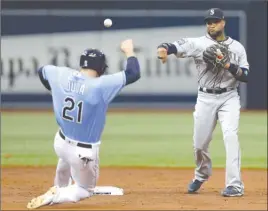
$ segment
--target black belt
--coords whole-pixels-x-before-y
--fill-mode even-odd
[[[220,94],[230,91],[235,89],[233,88],[218,88],[212,89],[200,87],[199,90],[200,91],[213,94]]]
[[[75,145],[83,148],[92,148],[92,145],[90,144],[85,144],[77,142],[73,142],[78,144]],[[66,140],[66,138],[64,134],[63,134],[61,130],[59,130],[59,134],[62,139]],[[70,144],[70,141],[69,142]]]

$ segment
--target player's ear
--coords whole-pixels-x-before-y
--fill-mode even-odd
[[[224,20],[222,20],[223,27],[225,27],[226,21]]]

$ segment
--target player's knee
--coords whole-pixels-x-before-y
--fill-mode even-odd
[[[71,196],[70,199],[71,202],[75,203],[81,200],[81,199],[77,194],[76,196],[75,194]]]
[[[233,130],[229,129],[231,130],[226,130],[224,133],[224,139],[227,140],[232,139],[236,139],[238,137],[237,132],[238,131]]]
[[[194,137],[194,141],[193,146],[195,150],[207,151],[208,149],[208,148],[210,141],[213,138],[210,136],[202,136],[197,139]]]
[[[73,193],[70,198],[71,201],[75,203],[90,196],[90,192],[84,188],[75,185],[75,188],[73,189]]]

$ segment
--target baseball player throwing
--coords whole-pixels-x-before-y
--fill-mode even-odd
[[[47,89],[51,91],[55,116],[60,129],[56,134],[54,141],[54,148],[59,160],[58,166],[61,165],[66,167],[66,173],[70,174],[75,183],[68,186],[69,175],[65,176],[66,180],[59,178],[63,175],[56,175],[55,179],[55,183],[60,185],[51,187],[46,193],[33,199],[27,204],[27,208],[32,209],[47,205],[68,202],[76,202],[92,195],[97,182],[99,173],[99,148],[101,143],[100,139],[105,125],[106,113],[109,104],[124,86],[128,85],[137,81],[140,77],[140,70],[139,63],[133,52],[133,44],[132,40],[126,40],[121,43],[121,48],[127,58],[126,70],[113,74],[107,75],[103,75],[107,67],[105,56],[102,52],[96,49],[86,49],[80,58],[80,62],[81,70],[79,71],[65,67],[60,67],[49,65],[41,67],[38,71],[41,82]]]
[[[244,192],[244,187],[241,178],[240,165],[241,167],[241,158],[239,142],[237,133],[239,124],[240,112],[240,98],[237,89],[239,82],[247,82],[248,79],[249,69],[246,52],[241,43],[225,35],[224,28],[226,23],[224,15],[222,10],[218,8],[213,8],[208,10],[204,19],[207,27],[207,34],[201,37],[181,39],[173,43],[163,43],[157,47],[158,58],[162,60],[162,63],[166,63],[168,55],[174,54],[179,58],[193,57],[198,73],[198,95],[194,113],[194,129],[193,142],[196,166],[194,180],[188,185],[188,193],[196,193],[204,182],[211,176],[212,168],[211,161],[208,150],[217,121],[219,120],[222,130],[226,153],[226,169],[225,188],[222,192],[222,196],[242,196]]]

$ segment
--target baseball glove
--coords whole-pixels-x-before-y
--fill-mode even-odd
[[[224,68],[226,64],[230,62],[230,55],[228,50],[228,46],[221,44],[214,44],[210,46],[206,48],[206,49],[203,53],[203,59],[207,64],[211,66],[211,65],[215,68]]]

